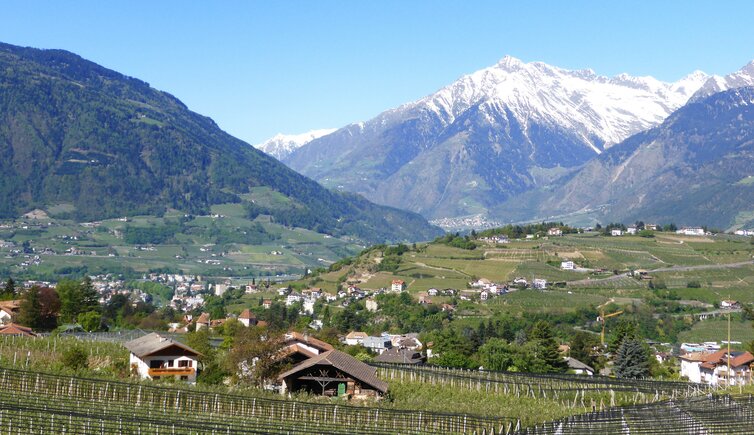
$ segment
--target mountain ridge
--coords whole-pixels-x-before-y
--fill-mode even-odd
[[[754,225],[754,221],[745,217],[754,210],[754,183],[747,182],[754,173],[754,86],[731,89],[693,100],[675,112],[659,126],[633,136],[597,157],[552,189],[531,193],[538,199],[531,204],[530,218],[559,214],[591,212],[600,220],[629,222],[634,220],[674,222],[680,225],[708,225],[723,229],[735,229]],[[523,198],[516,197],[498,207],[498,215],[516,219],[511,213],[515,208],[526,209]]]
[[[279,133],[261,143],[253,146],[274,157],[279,160],[283,160],[285,158],[297,149],[305,145],[311,141],[338,130],[329,128],[327,129],[317,129],[298,134],[287,134]]]
[[[566,70],[538,62],[525,63],[508,55],[494,65],[467,75],[423,98],[385,111],[368,121],[346,126],[324,137],[313,140],[283,159],[286,164],[330,187],[359,193],[378,203],[406,207],[429,218],[439,218],[483,214],[508,198],[559,178],[630,135],[657,125],[692,96],[709,78],[698,70],[674,83],[664,83],[650,77],[634,77],[624,74],[611,78],[597,75],[591,70]]]
[[[44,50],[0,44],[0,168],[0,217],[16,217],[34,208],[50,209],[67,203],[65,215],[79,221],[138,214],[159,214],[170,208],[198,214],[207,214],[210,205],[230,202],[245,204],[251,215],[268,214],[281,224],[301,227],[339,236],[346,235],[372,242],[432,238],[439,232],[418,215],[372,204],[357,195],[333,192],[284,166],[280,162],[223,131],[209,118],[190,111],[174,96],[151,88],[147,83],[110,70],[64,50]],[[279,195],[272,203],[257,191],[267,186]]]

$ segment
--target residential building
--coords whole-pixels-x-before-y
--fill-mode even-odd
[[[567,260],[569,261],[562,261],[561,264],[561,269],[566,270],[573,270],[575,269],[575,265],[573,261]]]
[[[20,300],[9,300],[7,301],[0,301],[0,325],[11,323],[19,311],[20,309]]]
[[[414,364],[416,365],[426,363],[426,357],[421,354],[421,353],[414,350],[403,348],[392,348],[375,357],[375,362],[397,364]]]
[[[393,280],[391,284],[391,291],[394,292],[400,293],[406,289],[406,285],[404,281],[402,280]]]
[[[548,229],[548,236],[561,236],[563,233],[561,229],[557,227],[553,227],[553,228]]]
[[[703,236],[706,234],[704,229],[700,227],[684,227],[676,231],[676,233],[679,234],[691,236]]]
[[[636,235],[638,231],[637,227],[633,225],[627,227],[626,233],[632,235]]]
[[[332,350],[308,359],[304,361],[278,376],[278,380],[282,382],[281,395],[288,392],[305,391],[316,395],[360,398],[378,397],[386,393],[388,389],[388,384],[376,377],[376,369],[338,350]]]
[[[532,284],[535,289],[539,289],[541,290],[546,289],[547,284],[547,280],[543,279],[533,279]]]
[[[166,377],[171,377],[195,384],[198,366],[198,357],[202,354],[183,344],[155,333],[151,333],[125,343],[124,345],[130,352],[129,360],[132,373],[138,374],[141,378],[157,380]]]
[[[241,322],[244,326],[248,327],[257,325],[257,319],[255,315],[247,308],[248,309],[244,309],[240,316],[238,318],[239,322]]]
[[[373,337],[375,336],[368,336],[362,340],[361,345],[379,354],[381,354],[392,347],[392,343],[390,338],[385,336]]]
[[[612,229],[611,232],[611,236],[621,236],[623,235],[623,231],[620,229]]]
[[[589,376],[593,376],[595,371],[593,368],[574,358],[570,357],[564,357],[567,363],[569,368],[573,373],[577,374],[581,374]]]
[[[723,349],[715,352],[698,352],[688,353],[680,356],[681,364],[681,376],[688,378],[690,382],[707,384],[712,386],[741,385],[747,385],[752,383],[752,376],[751,365],[754,360],[754,355],[748,352],[732,351],[729,355],[727,350]],[[730,375],[727,371],[730,363]]]
[[[33,337],[37,335],[35,334],[31,328],[10,322],[0,326],[0,335],[5,336],[20,336]]]
[[[196,323],[196,331],[200,331],[202,329],[208,329],[210,325],[210,318],[209,313],[204,312],[197,318]]]
[[[351,331],[346,335],[345,340],[345,344],[350,345],[361,345],[364,339],[369,335],[364,332],[355,331]]]

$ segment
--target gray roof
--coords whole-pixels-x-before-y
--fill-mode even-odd
[[[369,336],[369,337],[364,338],[362,342],[362,346],[372,348],[388,348],[392,347],[392,343],[389,338]]]
[[[580,361],[576,359],[571,357],[567,357],[566,359],[568,366],[570,369],[579,370],[587,370],[593,373],[596,371],[591,367]]]
[[[424,362],[424,359],[420,353],[415,351],[406,349],[393,348],[388,350],[387,350],[375,358],[375,362],[394,363],[418,364]]]
[[[154,332],[124,343],[124,346],[132,353],[140,358],[174,346],[178,347],[190,353],[197,355],[201,355],[199,352],[183,344],[168,338],[163,337]]]
[[[329,365],[378,390],[383,393],[387,392],[388,384],[376,377],[376,368],[370,366],[343,352],[336,350],[330,350],[314,357],[308,359],[289,370],[279,375],[277,379],[281,380],[313,366],[318,365]]]

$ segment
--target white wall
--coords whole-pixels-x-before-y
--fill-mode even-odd
[[[151,379],[149,372],[151,361],[158,360],[167,362],[172,360],[173,364],[171,368],[180,369],[179,365],[179,361],[190,361],[190,367],[194,369],[192,374],[188,375],[176,375],[177,379],[181,376],[188,376],[188,380],[185,381],[191,383],[196,383],[196,378],[198,363],[195,358],[184,356],[150,356],[140,359],[131,352],[129,360],[129,363],[131,367],[135,364],[140,377],[147,379]]]

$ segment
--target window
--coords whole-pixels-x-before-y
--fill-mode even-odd
[[[162,368],[163,366],[164,361],[160,360],[153,360],[148,364],[150,364],[150,368]]]
[[[173,367],[173,365],[174,361],[172,360],[168,360],[167,363],[167,367]]]
[[[178,367],[192,367],[192,361],[190,360],[179,360],[178,363]]]
[[[188,376],[180,376],[180,380],[186,381],[187,379],[188,381]]]

